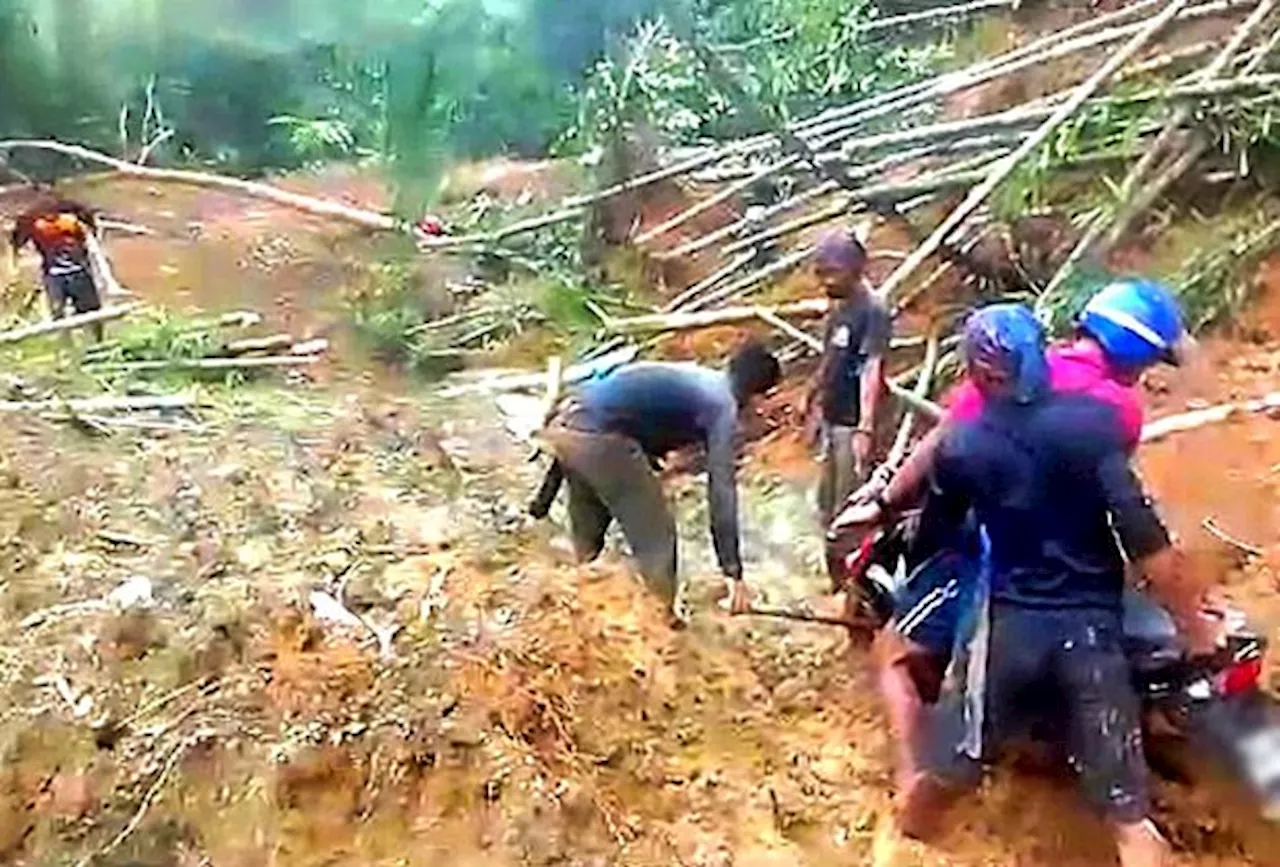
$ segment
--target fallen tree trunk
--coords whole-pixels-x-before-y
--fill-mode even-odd
[[[318,216],[350,223],[371,231],[412,231],[409,226],[389,215],[348,206],[340,203],[294,193],[266,184],[202,172],[176,169],[158,169],[129,162],[80,146],[49,140],[0,140],[0,152],[19,150],[43,150],[110,167],[122,175],[159,182],[176,183],[230,191],[271,202]]]
[[[138,309],[140,305],[129,304],[105,308],[88,313],[74,315],[19,328],[0,333],[0,345],[8,345],[34,338],[67,331],[94,324],[110,321],[124,317]]]

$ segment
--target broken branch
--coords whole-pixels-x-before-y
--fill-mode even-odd
[[[138,309],[137,304],[127,304],[102,309],[86,313],[69,316],[11,330],[0,334],[0,345],[8,345],[34,338],[76,329],[89,325],[110,321],[124,317]]]

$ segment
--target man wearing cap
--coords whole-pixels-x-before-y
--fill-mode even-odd
[[[804,404],[805,423],[811,423],[820,405],[823,454],[823,474],[818,493],[819,507],[824,528],[829,524],[835,510],[859,484],[870,463],[876,414],[884,388],[884,362],[892,329],[890,315],[865,281],[866,252],[861,243],[847,230],[836,230],[820,239],[814,254],[815,274],[832,305],[824,327],[824,349],[820,365]]]

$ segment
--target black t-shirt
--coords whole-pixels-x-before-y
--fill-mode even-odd
[[[1115,407],[1084,394],[1057,394],[1030,408],[990,403],[976,421],[957,424],[944,440],[935,463],[935,495],[949,500],[956,515],[972,505],[991,540],[993,599],[1030,607],[1080,607],[1119,608],[1124,584],[1125,558],[1142,559],[1169,545],[1169,536],[1130,464],[1126,437]]]
[[[824,340],[827,363],[821,393],[824,418],[829,423],[856,427],[860,421],[860,378],[868,359],[887,354],[892,329],[891,318],[882,303],[869,293],[859,299],[842,301],[828,316],[824,334]]]

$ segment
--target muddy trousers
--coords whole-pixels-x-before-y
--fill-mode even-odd
[[[854,427],[834,424],[824,421],[821,428],[822,444],[822,474],[818,492],[818,503],[821,522],[824,528],[830,525],[837,511],[862,482],[863,469],[855,457],[853,445]]]
[[[555,455],[568,489],[568,509],[575,552],[580,562],[590,562],[601,553],[609,525],[617,519],[647,586],[674,610],[677,589],[677,539],[675,523],[649,459],[636,441],[622,435],[579,431],[554,422],[542,435]]]

